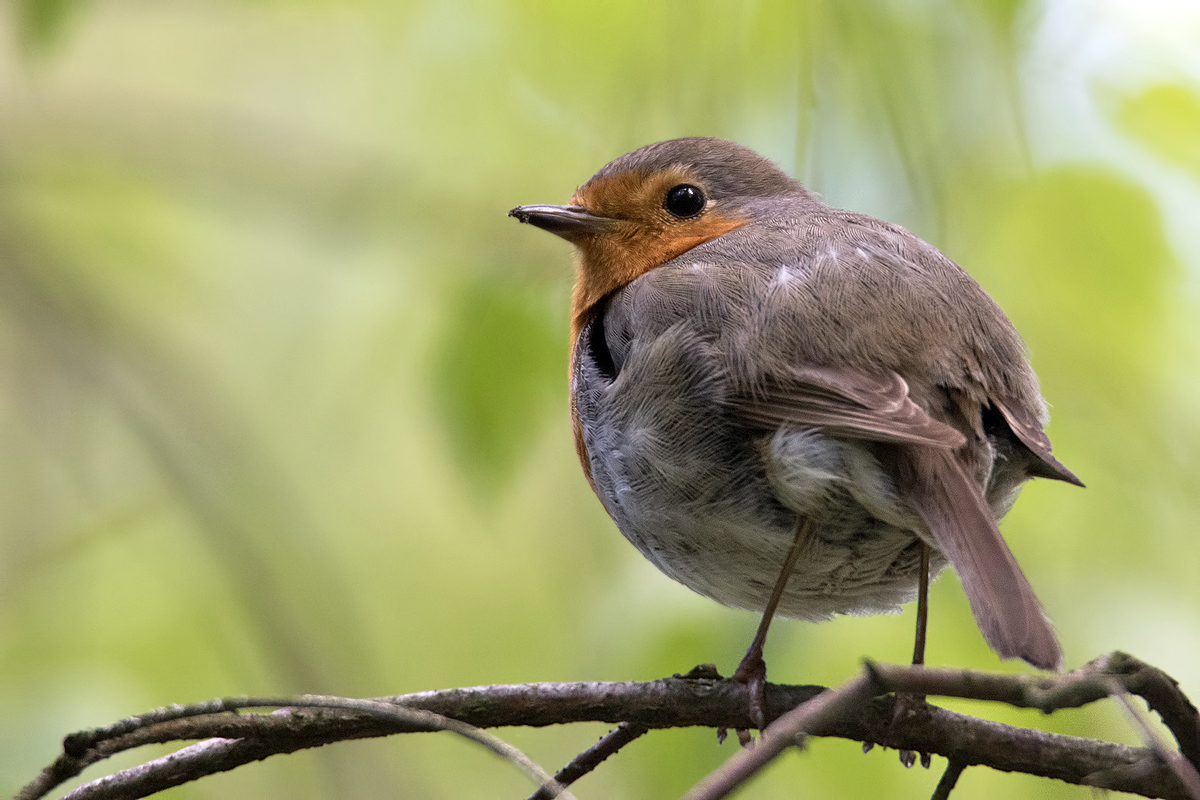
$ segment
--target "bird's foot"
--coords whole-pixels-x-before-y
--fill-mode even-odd
[[[896,695],[892,719],[889,728],[889,739],[898,724],[916,715],[925,704],[925,697],[921,695],[902,693]],[[907,768],[912,768],[919,758],[921,765],[925,768],[929,768],[932,756],[928,753],[905,749],[898,749],[899,761]]]
[[[751,647],[733,674],[732,679],[747,685],[749,697],[749,716],[753,727],[761,731],[766,728],[765,713],[765,693],[767,670],[760,648]],[[738,730],[739,741],[746,745],[750,739],[748,731]]]

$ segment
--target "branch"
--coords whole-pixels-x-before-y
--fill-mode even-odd
[[[594,745],[583,752],[569,764],[554,775],[554,780],[563,785],[569,785],[585,775],[627,744],[648,732],[648,728],[643,725],[624,722],[603,737]],[[544,785],[528,800],[552,800],[552,790]]]
[[[1045,712],[1075,707],[1116,694],[1123,704],[1129,701],[1123,693],[1129,684],[1149,689],[1152,709],[1165,708],[1178,742],[1193,744],[1200,727],[1200,716],[1169,676],[1124,654],[1117,653],[1097,659],[1076,671],[1060,676],[1023,676],[867,663],[864,673],[836,690],[830,691],[784,714],[768,727],[758,745],[733,757],[694,788],[684,800],[718,800],[727,796],[805,734],[822,734],[830,722],[852,714],[870,698],[891,691],[907,696],[906,716],[920,718],[936,708],[913,698],[935,695],[1004,702],[1022,708],[1037,708]],[[1101,788],[1119,789],[1112,781],[1121,766],[1087,773],[1081,781],[1075,777],[1078,764],[1068,764],[1069,752],[1046,750],[1041,758],[1034,758],[1039,770],[1004,765],[1006,749],[1027,744],[1035,754],[1040,740],[1053,746],[1055,735],[1019,728],[1033,738],[1008,741],[1002,735],[983,748],[986,759],[979,760],[976,738],[985,732],[963,729],[957,735],[949,728],[938,749],[880,741],[906,751],[936,752],[962,767],[981,764],[1008,771],[1018,771]],[[1200,800],[1198,765],[1180,754],[1168,753],[1145,727],[1150,749],[1143,751],[1160,769],[1165,763],[1174,778],[1171,795]],[[1147,765],[1133,764],[1140,772]],[[1142,790],[1125,788],[1140,795]],[[1165,687],[1175,687],[1172,694]]]
[[[780,750],[796,742],[796,734],[831,736],[943,756],[964,766],[980,765],[1152,797],[1187,798],[1187,789],[1152,750],[1004,725],[921,704],[895,720],[893,691],[991,700],[1047,711],[1075,707],[1107,697],[1115,684],[1143,697],[1173,733],[1187,762],[1200,744],[1200,722],[1195,709],[1168,676],[1128,656],[1114,653],[1068,675],[1043,677],[871,665],[864,674],[836,693],[817,686],[767,685],[765,718],[776,721],[753,751]],[[17,797],[21,800],[40,798],[87,767],[114,754],[147,744],[200,739],[210,740],[80,787],[68,796],[74,800],[139,797],[267,757],[346,740],[442,729],[425,721],[358,708],[299,708],[304,698],[262,700],[234,699],[160,710],[107,727],[66,737],[63,754]],[[691,726],[739,729],[751,727],[746,686],[706,670],[645,683],[551,683],[450,689],[353,702],[424,711],[477,728],[504,726],[543,726],[573,722],[628,723],[631,730]],[[266,714],[230,714],[234,709],[286,703],[291,706]],[[772,730],[789,719],[781,742],[771,743]],[[599,759],[584,759],[583,772]],[[618,746],[628,740],[622,735],[612,741]]]
[[[562,784],[516,748],[494,735],[462,721],[443,716],[428,710],[409,708],[393,702],[312,695],[304,695],[294,698],[250,698],[217,700],[190,706],[172,706],[138,717],[128,718],[108,727],[69,735],[64,741],[65,760],[61,758],[48,771],[56,776],[68,774],[70,762],[85,763],[90,752],[100,753],[105,750],[103,743],[118,741],[127,735],[160,727],[169,727],[177,721],[224,712],[235,713],[246,708],[283,707],[337,710],[358,713],[416,730],[451,732],[477,744],[515,765],[534,781],[545,798],[561,797],[565,800],[576,800]],[[72,796],[96,786],[95,792],[84,796],[109,797],[125,797],[141,783],[148,787],[157,786],[152,793],[185,781],[170,782],[176,778],[192,780],[203,775],[192,775],[188,768],[197,756],[205,760],[218,753],[229,740],[218,740],[199,744],[166,757],[108,777],[73,792]],[[20,792],[18,798],[43,796],[36,782]]]

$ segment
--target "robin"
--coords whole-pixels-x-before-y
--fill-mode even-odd
[[[997,304],[954,261],[902,228],[867,216],[826,206],[769,161],[739,144],[712,138],[682,138],[644,146],[605,165],[563,205],[521,205],[509,215],[571,241],[578,251],[578,274],[572,299],[571,406],[575,444],[587,480],[624,536],[667,576],[723,604],[763,612],[758,631],[735,676],[750,685],[754,721],[761,728],[766,671],[761,649],[774,614],[817,622],[837,614],[887,613],[920,595],[915,663],[922,662],[927,581],[949,563],[957,571],[982,635],[996,653],[1049,671],[1061,667],[1062,652],[1049,620],[996,526],[1028,478],[1043,477],[1083,485],[1053,454],[1043,428],[1049,417],[1021,338]]]

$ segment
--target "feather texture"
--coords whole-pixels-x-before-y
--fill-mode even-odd
[[[580,252],[580,275],[574,298],[571,398],[577,449],[592,486],[623,534],[666,574],[721,603],[763,610],[802,519],[806,536],[802,553],[783,587],[779,613],[804,619],[892,610],[915,595],[923,543],[931,545],[934,572],[949,562],[959,574],[981,632],[997,653],[1052,670],[1063,660],[1052,626],[996,526],[1026,480],[1040,475],[1082,485],[1053,455],[1043,428],[1049,418],[1021,339],[1003,312],[967,274],[941,252],[895,225],[825,206],[766,160],[733,143],[697,138],[648,145],[611,163],[577,191],[570,207],[524,206],[511,213],[571,240]],[[705,205],[673,217],[670,194],[681,186]]]

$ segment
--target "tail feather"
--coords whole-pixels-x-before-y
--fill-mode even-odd
[[[1000,534],[994,518],[979,489],[953,454],[943,449],[919,446],[906,448],[911,470],[907,495],[928,527],[935,546],[945,555],[958,574],[978,625],[989,645],[1003,658],[1021,658],[1035,667],[1056,671],[1062,664],[1062,651],[1053,629],[1032,588]]]

